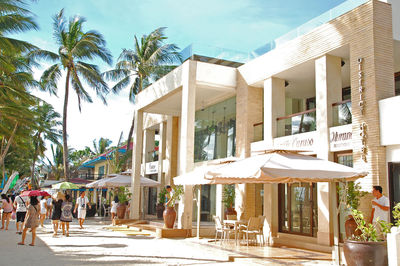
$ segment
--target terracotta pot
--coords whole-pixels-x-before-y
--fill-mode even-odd
[[[165,206],[162,204],[157,204],[156,209],[157,214],[157,218],[159,219],[163,218],[163,213],[165,209]]]
[[[357,224],[353,217],[354,216],[349,215],[348,219],[345,222],[345,226],[346,238],[349,238],[353,236],[353,235],[358,236],[362,235],[360,230],[357,230]]]
[[[361,241],[345,240],[343,248],[344,253],[346,260],[347,266],[384,266],[388,265],[387,245],[386,241],[374,242],[365,242]]]
[[[126,210],[126,206],[127,208],[126,204],[118,204],[117,209],[117,215],[118,219],[124,219]]]
[[[231,207],[232,208],[228,208],[226,209],[224,214],[225,218],[226,219],[227,219],[227,215],[237,215],[237,213],[235,209]]]
[[[176,212],[174,208],[175,207],[166,207],[166,208],[163,213],[164,223],[165,227],[168,228],[172,229],[174,226],[175,221],[176,217]]]

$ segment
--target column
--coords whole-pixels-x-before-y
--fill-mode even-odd
[[[222,218],[224,217],[224,210],[225,208],[223,202],[222,203],[223,197],[223,185],[219,184],[217,185],[216,186],[216,216],[218,216]]]
[[[268,147],[273,147],[273,139],[278,136],[278,129],[279,131],[279,135],[284,135],[284,125],[278,127],[277,118],[285,116],[285,80],[273,77],[264,80],[264,140]]]
[[[143,128],[143,111],[139,110],[135,110],[135,119],[134,126],[133,139],[134,147],[132,151],[132,177],[131,190],[132,194],[130,206],[130,219],[140,219],[140,181],[142,156],[143,138],[142,134]]]
[[[165,122],[161,122],[159,128],[159,134],[160,138],[159,143],[158,172],[158,182],[160,182],[161,186],[156,190],[158,191],[157,195],[159,192],[161,187],[161,188],[165,186],[165,180],[164,175],[163,162],[165,158],[166,147],[166,132],[167,126]]]
[[[342,97],[341,63],[341,58],[328,55],[326,55],[315,60],[316,96],[316,122],[317,126],[316,149],[317,157],[320,158],[333,161],[333,155],[330,151],[329,129],[332,125],[332,104],[341,101]],[[330,200],[336,197],[336,191],[334,187],[330,189],[329,183],[317,183],[318,219],[318,227],[317,240],[319,244],[326,245],[332,245],[332,237],[333,227],[332,220],[336,216],[331,207]]]
[[[196,75],[197,62],[189,60],[182,65],[182,99],[180,127],[179,163],[179,173],[180,175],[193,170],[194,164],[194,134],[195,112]],[[191,229],[192,227],[193,195],[192,190],[192,186],[184,186],[184,190],[185,192],[179,204],[178,227],[184,229]]]

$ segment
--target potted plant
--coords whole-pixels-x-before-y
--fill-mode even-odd
[[[388,258],[389,266],[395,265],[399,265],[400,259],[400,203],[399,201],[394,207],[392,212],[394,220],[394,226],[391,228],[391,232],[387,234],[387,242],[388,254],[390,254],[390,257]]]
[[[128,203],[130,199],[131,193],[127,192],[126,188],[124,187],[119,187],[118,190],[117,194],[118,198],[117,215],[118,219],[124,219],[125,217],[125,215],[127,204]]]
[[[164,226],[167,228],[173,228],[174,226],[175,221],[176,217],[176,212],[174,208],[175,202],[175,201],[179,201],[183,193],[184,193],[183,186],[180,185],[175,187],[172,191],[171,195],[171,199],[167,203],[167,205],[163,213],[164,222]]]
[[[235,186],[233,185],[225,185],[223,189],[223,198],[222,202],[223,202],[226,209],[225,212],[225,220],[227,216],[228,215],[237,215],[237,213],[233,207],[232,207],[235,200]]]
[[[358,183],[352,182],[346,182],[338,186],[339,193],[340,199],[340,204],[345,207],[348,212],[348,218],[345,222],[345,226],[346,238],[350,238],[354,235],[358,235],[361,233],[357,230],[357,224],[352,215],[352,210],[357,210],[360,204],[361,197],[362,198],[369,192],[361,191],[361,187]]]
[[[165,197],[167,192],[166,188],[163,188],[158,195],[158,203],[156,207],[157,217],[159,219],[163,218],[163,213],[165,209]]]
[[[349,266],[355,265],[359,266],[366,265],[388,265],[388,257],[386,240],[379,238],[380,234],[375,225],[366,222],[363,213],[357,210],[352,210],[352,215],[357,225],[357,229],[361,233],[358,235],[354,235],[350,238],[345,240],[343,250],[346,261]],[[377,223],[379,225],[384,236],[390,231],[390,226],[391,224],[378,219]]]

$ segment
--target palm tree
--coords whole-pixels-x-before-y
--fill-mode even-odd
[[[46,149],[45,144],[46,140],[57,145],[60,144],[59,140],[61,137],[61,131],[57,129],[62,124],[59,120],[61,117],[59,113],[54,110],[53,106],[43,101],[36,106],[35,110],[37,114],[36,119],[36,128],[33,133],[32,140],[34,147],[34,151],[32,161],[31,176],[33,181],[35,176],[34,172],[35,170],[35,166],[38,156],[43,156]]]
[[[105,96],[109,91],[108,86],[102,77],[97,65],[87,63],[86,60],[90,61],[98,58],[111,65],[112,61],[112,56],[106,47],[106,43],[102,35],[95,31],[90,31],[84,32],[83,27],[85,20],[84,18],[76,16],[70,19],[68,23],[64,16],[64,12],[62,9],[53,19],[53,34],[56,41],[59,46],[58,54],[42,51],[35,54],[38,57],[57,61],[57,63],[51,66],[43,73],[40,81],[42,86],[45,90],[57,92],[57,83],[62,75],[62,70],[66,71],[66,76],[64,100],[63,115],[63,152],[64,176],[67,181],[69,177],[67,134],[67,113],[70,84],[78,97],[78,107],[81,112],[81,100],[89,102],[92,102],[92,98],[86,90],[82,81],[85,81],[86,85],[95,90],[97,95],[101,98],[104,104],[106,104]]]
[[[95,155],[99,155],[105,153],[112,143],[112,142],[110,139],[104,138],[101,137],[97,142],[95,138],[93,141],[93,146],[94,150],[92,151]]]
[[[181,58],[178,50],[180,49],[174,44],[164,44],[164,42],[167,38],[164,33],[166,28],[162,27],[156,29],[148,35],[143,35],[139,41],[136,35],[134,37],[134,50],[124,48],[118,59],[115,69],[105,72],[104,75],[107,79],[117,82],[112,89],[114,93],[117,93],[129,85],[130,90],[129,95],[129,100],[134,103],[135,95],[151,84],[152,81],[156,80],[172,70],[177,62],[181,62]],[[129,150],[130,145],[133,132],[134,122],[134,115],[128,136],[127,150]]]

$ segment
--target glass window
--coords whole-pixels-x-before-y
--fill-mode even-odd
[[[395,95],[397,95],[395,96],[400,95],[400,72],[397,72],[395,75]]]
[[[200,220],[206,222],[212,222],[213,220],[213,216],[216,215],[216,185],[202,185],[201,188],[201,205]],[[193,195],[194,199],[193,210],[193,221],[197,221],[197,205],[198,193],[198,189],[196,188],[194,193]]]
[[[102,166],[100,167],[99,168],[98,173],[99,179],[103,177],[105,173],[104,171],[105,169],[104,168],[106,167]]]
[[[234,97],[196,112],[195,117],[195,145],[194,158],[195,162],[224,158],[235,155],[235,145],[236,123],[236,97]]]
[[[312,236],[316,237],[318,226],[317,190],[316,184],[303,183],[297,184],[280,184],[279,187],[279,228],[280,232],[291,233]]]

